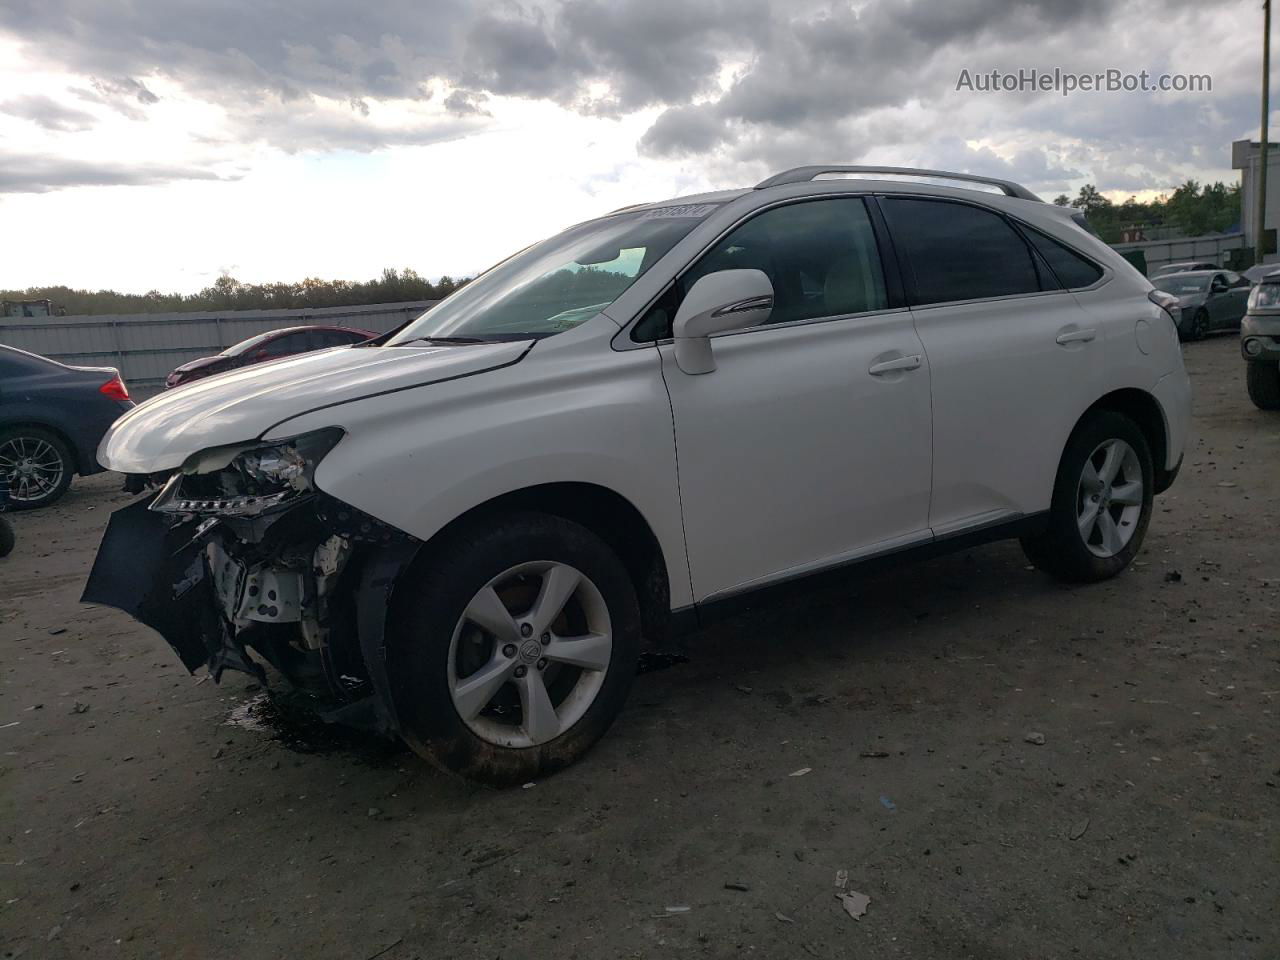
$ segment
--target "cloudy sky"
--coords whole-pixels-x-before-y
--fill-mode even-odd
[[[1228,144],[1257,132],[1262,3],[1231,0],[864,0],[850,4],[804,0],[163,0],[0,0],[0,288],[41,284],[192,291],[227,272],[244,281],[295,280],[309,275],[363,279],[388,266],[409,266],[428,276],[472,274],[510,251],[571,223],[626,204],[756,181],[774,170],[809,162],[866,162],[949,168],[1012,177],[1048,197],[1094,182],[1105,191],[1161,190],[1188,178],[1234,180]],[[1056,68],[1080,74],[1108,70],[1211,74],[1212,93],[986,93],[956,90],[960,73]]]

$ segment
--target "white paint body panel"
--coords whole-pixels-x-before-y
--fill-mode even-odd
[[[923,353],[908,310],[844,319],[763,327],[712,338],[717,369],[705,375],[682,374],[670,345],[662,346],[663,366],[674,413],[689,560],[695,592],[700,599],[741,590],[753,584],[834,561],[875,544],[927,536],[930,477],[930,406],[928,365],[875,377],[867,372],[875,362]]]

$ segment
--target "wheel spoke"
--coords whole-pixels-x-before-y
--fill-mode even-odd
[[[560,614],[580,583],[581,577],[577,571],[563,564],[554,564],[544,575],[539,595],[530,612],[528,618],[535,635],[540,635],[548,630]]]
[[[579,667],[589,670],[602,671],[607,669],[610,662],[612,643],[609,634],[593,634],[574,638],[554,639],[552,643],[544,649],[544,656],[549,660]]]
[[[1141,481],[1134,481],[1112,487],[1111,501],[1117,504],[1129,506],[1141,505],[1143,492]]]
[[[1081,537],[1088,543],[1099,515],[1099,502],[1090,499],[1085,502],[1085,507],[1078,517],[1078,525]]]
[[[1102,538],[1102,546],[1112,557],[1124,548],[1124,540],[1116,524],[1109,511],[1104,510],[1098,514],[1098,529]]]
[[[510,678],[513,668],[513,662],[499,654],[484,667],[475,673],[456,682],[453,693],[453,700],[460,715],[465,720],[474,719],[491,700],[506,680]]]
[[[1103,464],[1098,471],[1099,478],[1104,485],[1112,484],[1118,472],[1123,459],[1124,451],[1120,443],[1112,441],[1106,448]]]
[[[560,720],[551,701],[540,671],[531,669],[524,677],[516,680],[522,708],[522,725],[527,735],[534,744],[546,743],[560,733]]]
[[[1082,485],[1085,490],[1090,493],[1095,493],[1102,489],[1104,484],[1100,478],[1096,469],[1091,460],[1086,460],[1082,474]]]
[[[519,641],[519,631],[512,616],[492,586],[487,586],[477,593],[468,606],[464,614],[465,618],[479,626],[503,643]]]

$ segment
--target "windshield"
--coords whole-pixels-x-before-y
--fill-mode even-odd
[[[1208,277],[1192,277],[1175,274],[1158,278],[1152,282],[1157,289],[1177,295],[1185,295],[1203,292],[1207,289]]]
[[[242,355],[248,351],[268,340],[280,334],[281,330],[274,330],[249,338],[223,350],[220,355],[229,357]]]
[[[621,295],[630,285],[717,207],[713,204],[680,204],[616,215],[575,226],[498,264],[404,328],[387,342],[388,347],[425,338],[450,338],[487,340],[541,338],[568,330],[592,318]]]

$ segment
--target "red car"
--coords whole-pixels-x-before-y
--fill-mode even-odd
[[[266,361],[317,350],[360,343],[380,335],[373,331],[346,327],[324,326],[298,326],[275,330],[244,340],[216,355],[193,360],[179,366],[168,375],[165,382],[166,388],[176,387],[211,375]]]

